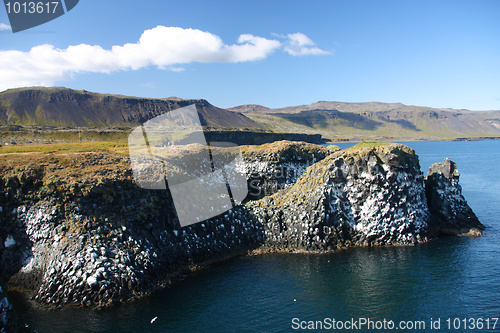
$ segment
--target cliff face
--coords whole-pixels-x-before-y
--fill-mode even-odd
[[[425,182],[414,151],[400,144],[331,153],[324,148],[312,145],[283,142],[256,148],[243,148],[246,170],[250,182],[256,174],[262,186],[284,183],[285,189],[259,200],[252,200],[210,220],[180,228],[168,192],[144,190],[134,185],[128,158],[97,153],[58,155],[34,154],[16,156],[24,161],[23,166],[12,156],[0,156],[1,164],[0,209],[1,213],[0,236],[1,268],[5,278],[10,278],[10,286],[19,285],[33,290],[35,299],[43,303],[54,305],[74,304],[88,306],[103,306],[128,300],[147,294],[180,278],[189,269],[253,250],[266,251],[326,251],[349,246],[361,246],[418,243],[440,233],[480,233],[483,228],[462,197],[456,178],[451,179],[440,167],[430,174]],[[280,178],[276,171],[282,168],[294,170]],[[430,204],[438,194],[440,204],[436,206]]]
[[[8,190],[1,193],[0,205],[4,211],[2,215],[2,240],[6,245],[2,252],[2,271],[13,275],[10,279],[10,284],[25,286],[36,291],[35,299],[48,304],[79,304],[91,306],[115,303],[146,294],[177,278],[190,267],[199,263],[241,253],[257,244],[261,233],[245,210],[233,211],[213,220],[181,229],[173,213],[173,203],[166,192],[142,190],[132,182],[132,172],[127,158],[88,153],[57,157],[53,162],[45,156],[32,156],[29,163],[22,169],[16,169],[5,160],[5,176],[2,188]]]
[[[344,246],[363,245],[409,244],[425,240],[429,213],[425,195],[424,178],[419,169],[418,159],[410,148],[398,145],[363,149],[356,151],[343,151],[333,154],[309,168],[296,184],[287,191],[249,204],[266,230],[266,246],[273,249],[286,250],[329,250]]]

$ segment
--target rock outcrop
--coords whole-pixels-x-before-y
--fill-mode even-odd
[[[424,178],[420,171],[417,157],[411,148],[399,145],[392,145],[381,147],[339,152],[331,155],[309,168],[296,184],[287,191],[248,204],[266,231],[265,246],[276,250],[330,250],[351,245],[366,245],[410,244],[425,240],[429,214],[425,195]]]
[[[426,193],[430,214],[431,212],[431,225],[430,234],[466,235],[465,234],[477,235],[481,234],[484,227],[478,219],[463,197],[459,180],[460,174],[455,163],[449,159],[445,159],[444,162],[433,164],[429,169],[426,179]]]
[[[414,151],[404,145],[390,145],[332,152],[322,147],[301,143],[281,142],[254,149],[244,148],[245,170],[250,181],[255,177],[266,187],[277,184],[284,189],[258,200],[252,200],[212,219],[181,228],[175,215],[172,201],[167,191],[143,190],[134,184],[128,158],[100,153],[85,153],[61,155],[41,154],[0,156],[0,244],[1,272],[11,285],[19,285],[32,290],[35,299],[41,303],[58,306],[72,304],[93,307],[119,303],[148,294],[177,280],[191,269],[251,251],[329,251],[351,246],[398,245],[419,243],[442,233],[464,234],[470,231],[478,235],[483,228],[461,195],[454,164],[449,172],[439,166],[425,180]],[[282,168],[294,170],[280,178],[275,173]]]

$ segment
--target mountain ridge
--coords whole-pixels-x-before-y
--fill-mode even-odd
[[[213,130],[231,131],[238,130],[259,132],[318,134],[330,139],[391,138],[424,139],[448,139],[489,137],[500,138],[500,111],[474,111],[406,105],[401,103],[384,103],[380,102],[350,103],[334,101],[319,101],[311,104],[272,109],[258,104],[247,104],[227,109],[219,108],[211,104],[206,99],[184,99],[176,97],[160,98],[150,98],[98,93],[61,87],[32,87],[11,89],[0,92],[0,125],[19,125],[23,126],[42,125],[58,127],[86,127],[95,128],[118,127],[135,127],[165,112],[192,104],[196,105],[203,126]]]
[[[26,88],[9,89],[0,93],[0,125],[45,125],[75,127],[95,127],[134,126],[139,125],[152,118],[171,110],[190,105],[195,104],[200,115],[201,124],[206,127],[229,129],[245,128],[260,129],[259,125],[242,114],[215,107],[204,99],[148,98],[110,94],[103,94],[86,91],[55,87],[34,87]]]
[[[378,102],[374,101],[368,102],[351,102],[329,101],[322,100],[308,104],[304,104],[300,105],[275,108],[271,108],[257,104],[245,104],[227,108],[229,110],[241,110],[242,113],[251,112],[284,112],[289,113],[294,112],[298,112],[306,110],[315,110],[319,109],[326,110],[334,110],[350,112],[357,108],[361,113],[367,110],[374,111],[387,111],[397,109],[428,109],[444,111],[483,113],[484,112],[499,112],[500,110],[472,110],[464,109],[442,108],[430,107],[426,106],[410,105],[398,102]],[[253,108],[258,108],[258,110],[254,110]]]
[[[250,110],[236,107],[230,109],[240,109],[247,116],[271,131],[287,129],[291,131],[314,131],[333,137],[341,135],[376,136],[422,137],[449,138],[491,136],[500,138],[500,111],[473,111],[462,109],[441,108],[407,105],[400,103],[367,102],[363,103],[351,103],[332,101],[319,101],[307,105],[291,106],[282,108]]]
[[[270,110],[270,108],[257,104],[246,104],[244,105],[240,105],[235,107],[227,108],[227,110],[240,112],[244,113],[247,112],[265,112],[269,110]]]

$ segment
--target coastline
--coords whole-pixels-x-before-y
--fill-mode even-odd
[[[3,217],[19,226],[4,233],[12,236],[16,244],[2,251],[12,262],[6,269],[11,276],[9,284],[31,287],[38,302],[52,306],[74,305],[88,307],[104,307],[142,297],[179,280],[186,273],[235,256],[271,252],[328,253],[355,246],[413,245],[437,237],[445,227],[449,233],[461,234],[476,228],[481,234],[481,224],[470,224],[455,228],[446,217],[439,216],[440,223],[432,222],[433,213],[427,209],[424,178],[420,171],[417,158],[412,150],[401,145],[386,145],[333,152],[319,146],[302,143],[282,142],[243,152],[247,162],[261,160],[246,175],[258,175],[262,185],[280,181],[282,185],[266,196],[251,201],[211,220],[180,229],[171,215],[172,207],[165,194],[138,189],[131,183],[131,173],[125,157],[100,153],[71,154],[67,156],[46,154],[29,156],[32,163],[21,170],[11,169],[9,177],[3,177],[6,187],[11,189],[1,205],[11,211]],[[445,199],[462,205],[465,210],[459,213],[469,219],[473,216],[459,190],[458,178],[452,173],[437,179],[438,185],[448,184]],[[280,156],[288,156],[286,167],[295,169],[293,178],[275,179],[276,169],[283,167]],[[354,213],[368,201],[375,209],[355,216],[345,210],[348,204]],[[378,193],[399,193],[397,197],[377,198]],[[382,209],[393,205],[396,210],[389,215]],[[452,165],[448,163],[436,172],[440,174]],[[356,200],[353,193],[366,193]],[[346,212],[336,217],[329,212]],[[372,233],[380,227],[385,231]],[[366,184],[378,184],[370,189]],[[45,164],[41,169],[32,166]],[[65,168],[54,168],[61,163]],[[81,182],[83,173],[87,178]]]

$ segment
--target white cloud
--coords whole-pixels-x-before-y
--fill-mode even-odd
[[[167,70],[175,72],[181,72],[185,71],[185,68],[183,67],[173,66],[171,66],[167,68]]]
[[[236,44],[226,45],[220,37],[211,33],[195,29],[184,29],[177,27],[156,26],[158,27],[144,31],[137,43],[130,43],[112,46],[111,49],[105,49],[98,45],[91,45],[83,44],[70,46],[65,49],[59,49],[47,44],[35,46],[29,52],[24,52],[12,50],[0,51],[0,91],[15,87],[40,85],[44,86],[53,85],[58,81],[72,80],[75,74],[87,72],[100,73],[108,73],[131,70],[137,70],[150,66],[169,71],[180,72],[186,70],[182,65],[194,62],[207,63],[233,63],[263,60],[277,50],[284,47],[284,51],[292,55],[311,55],[328,54],[327,52],[315,47],[313,42],[304,34],[298,33],[287,35],[287,41],[285,45],[277,40],[260,37],[249,34],[241,34]]]
[[[111,51],[116,57],[121,68],[126,69],[138,69],[149,65],[153,65],[163,69],[174,64],[182,64],[194,62],[208,63],[213,62],[240,62],[262,60],[281,46],[280,42],[250,35],[241,35],[238,40],[239,44],[227,45],[216,35],[196,29],[187,29],[159,26],[153,29],[144,32],[137,43],[120,46],[114,46]]]
[[[3,30],[11,30],[11,26],[4,23],[0,23],[0,31]]]
[[[286,36],[287,40],[284,49],[284,51],[294,56],[311,55],[327,55],[332,53],[321,49],[315,46],[315,44],[310,38],[303,34],[298,32],[298,33],[289,34]]]
[[[271,34],[273,37],[282,38],[280,39],[285,39],[286,37],[286,35],[280,33],[276,33],[272,32]]]

